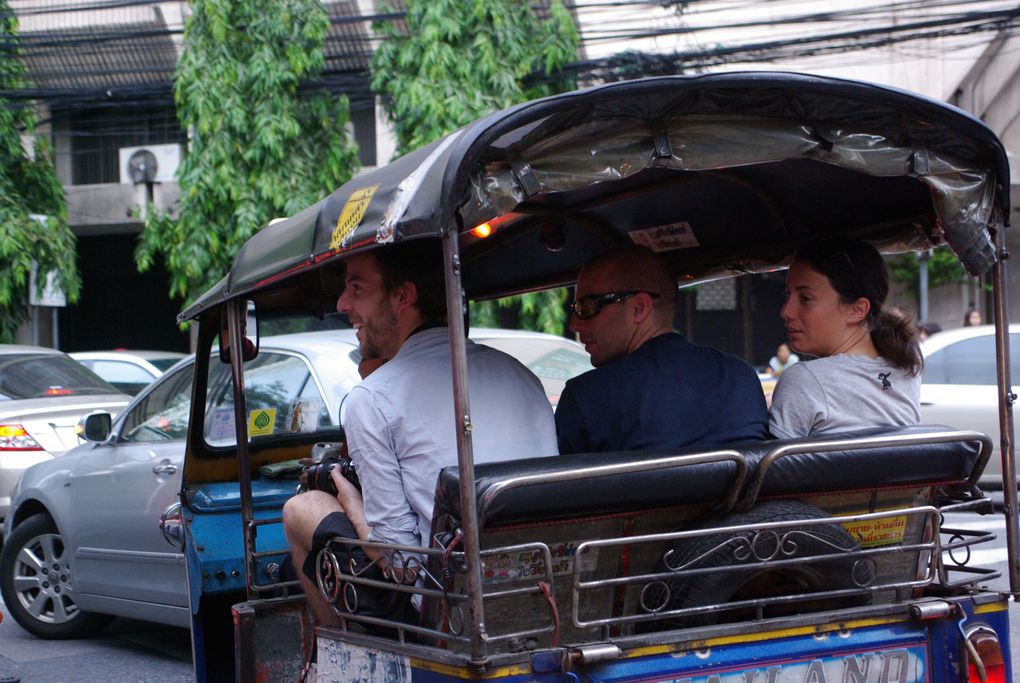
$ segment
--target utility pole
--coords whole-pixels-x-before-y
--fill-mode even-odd
[[[918,273],[919,281],[918,283],[919,299],[918,323],[924,323],[928,322],[929,308],[929,277],[928,266],[932,253],[929,249],[928,251],[915,253],[919,263],[919,269]]]

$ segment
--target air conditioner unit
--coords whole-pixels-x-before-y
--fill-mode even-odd
[[[169,182],[174,180],[176,171],[181,161],[183,147],[179,144],[156,144],[142,146],[119,148],[120,183],[125,184],[136,184],[144,182]]]

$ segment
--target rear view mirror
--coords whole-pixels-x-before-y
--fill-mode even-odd
[[[86,415],[81,419],[76,427],[76,432],[78,436],[86,441],[96,443],[105,441],[110,435],[112,431],[112,417],[110,413],[101,411],[97,411]]]
[[[242,331],[242,342],[243,352],[242,357],[245,362],[253,360],[258,354],[259,345],[258,320],[254,301],[247,301],[244,327]],[[229,332],[226,322],[226,316],[224,314],[220,332],[219,352],[221,361],[225,363],[231,363],[231,352],[229,338]]]

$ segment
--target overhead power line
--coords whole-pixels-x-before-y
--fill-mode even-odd
[[[935,38],[972,38],[995,35],[1012,36],[1018,29],[1019,3],[990,0],[907,0],[846,3],[833,10],[807,12],[803,1],[777,0],[691,0],[683,3],[660,0],[596,0],[567,4],[583,23],[582,48],[618,43],[632,49],[603,57],[575,61],[564,72],[586,83],[638,75],[676,73],[733,63],[774,62],[797,58],[853,52],[885,59],[875,48],[916,45]],[[14,91],[0,91],[4,106],[19,107],[40,99],[56,109],[141,106],[172,103],[171,79],[175,64],[129,61],[139,46],[132,41],[181,41],[180,28],[138,23],[119,27],[108,26],[91,29],[49,29],[22,34],[14,41],[0,39],[0,54],[15,49],[36,68],[37,85]],[[334,32],[326,42],[327,64],[320,77],[303,85],[303,89],[346,93],[355,108],[370,106],[374,99],[368,85],[373,36],[369,25],[404,20],[404,11],[362,16],[331,16]],[[160,0],[97,0],[73,3],[59,0],[37,0],[17,8],[19,17],[158,6]],[[644,48],[646,42],[695,37],[682,49],[652,51]],[[673,9],[675,17],[653,22],[648,19],[653,10]],[[87,75],[105,83],[84,85],[75,80]],[[715,40],[727,33],[741,36],[735,40]],[[80,59],[87,57],[90,71],[83,73]],[[71,52],[75,59],[62,57]]]

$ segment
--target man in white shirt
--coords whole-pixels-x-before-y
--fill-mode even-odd
[[[337,467],[331,474],[339,495],[310,490],[289,500],[284,508],[284,525],[293,558],[309,602],[320,624],[334,624],[339,620],[320,595],[315,582],[315,557],[329,540],[338,536],[428,548],[435,486],[440,468],[457,463],[456,432],[459,423],[454,415],[450,354],[439,243],[429,240],[384,247],[348,258],[344,290],[336,305],[357,330],[362,356],[391,359],[347,394],[344,425],[349,451],[362,486],[363,494],[341,476]],[[477,463],[557,454],[553,413],[539,380],[517,360],[502,352],[467,341],[468,376],[474,456]],[[406,603],[395,591],[368,591],[358,586],[358,612],[395,618],[408,615]],[[352,557],[375,573],[391,559],[375,550],[347,546]]]

